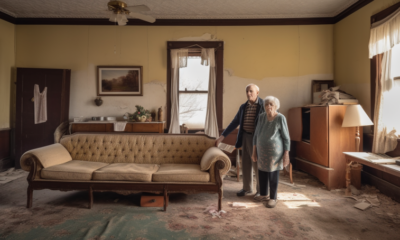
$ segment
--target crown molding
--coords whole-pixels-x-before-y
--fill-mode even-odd
[[[359,0],[348,8],[343,11],[334,17],[333,16],[334,21],[332,22],[336,23],[340,21],[358,10],[365,6],[374,1],[375,0]]]
[[[128,25],[135,26],[133,25],[150,26],[249,26],[272,25],[308,25],[331,24],[335,24],[373,1],[374,0],[360,0],[334,17],[318,18],[284,18],[262,19],[157,19],[155,23],[150,23],[135,19],[129,19]],[[19,25],[115,25],[115,23],[109,22],[108,19],[92,18],[15,18],[0,11],[0,18],[11,23]]]
[[[0,19],[2,19],[6,21],[11,23],[16,24],[16,18],[13,17],[7,14],[0,11]]]

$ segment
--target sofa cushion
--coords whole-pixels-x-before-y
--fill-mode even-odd
[[[61,164],[42,169],[41,173],[41,177],[45,179],[70,180],[91,180],[93,172],[98,169],[109,165],[108,163],[94,162],[75,160],[71,160],[71,161]]]
[[[151,182],[152,178],[152,174],[159,169],[159,165],[155,164],[145,164],[123,163],[114,163],[95,171],[93,174],[93,180],[123,180],[143,182]]]
[[[153,182],[210,182],[210,176],[208,172],[204,172],[200,170],[200,164],[162,164],[157,172],[153,173]]]

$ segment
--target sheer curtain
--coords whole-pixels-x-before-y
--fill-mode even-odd
[[[171,85],[171,121],[169,131],[169,133],[180,133],[179,118],[179,106],[178,102],[179,98],[178,93],[179,68],[187,67],[188,49],[175,49],[171,51],[171,80],[172,78]]]
[[[379,54],[383,53],[382,61],[380,66],[377,66],[377,71],[381,71],[377,74],[376,81],[375,106],[374,109],[374,138],[372,151],[375,153],[383,153],[394,150],[397,145],[396,127],[395,120],[399,121],[397,106],[398,104],[396,98],[400,91],[395,86],[391,70],[392,62],[392,48],[400,43],[400,9],[399,9],[384,19],[373,24],[371,30],[369,48],[370,58],[377,55],[378,65],[380,58]]]
[[[216,107],[216,75],[215,52],[215,48],[209,48],[207,49],[202,49],[201,56],[201,64],[206,66],[210,66],[210,71],[209,84],[208,95],[207,108],[205,124],[205,134],[209,136],[217,138],[219,135],[217,122]]]

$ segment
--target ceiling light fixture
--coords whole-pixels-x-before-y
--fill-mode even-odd
[[[149,9],[146,5],[139,5],[128,7],[126,3],[121,1],[110,1],[108,4],[108,10],[112,12],[109,21],[118,23],[119,26],[123,26],[127,24],[128,20],[127,15],[129,15],[132,17],[146,21],[152,23],[154,23],[156,19],[152,16],[139,13],[139,12],[150,11],[150,7]]]

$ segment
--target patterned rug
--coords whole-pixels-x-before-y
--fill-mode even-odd
[[[275,209],[268,209],[261,203],[252,202],[253,196],[237,197],[236,193],[241,187],[242,183],[236,182],[235,178],[224,179],[224,190],[223,209],[227,212],[221,214],[221,218],[213,216],[206,209],[217,205],[217,194],[202,193],[198,194],[171,194],[167,212],[163,212],[160,208],[144,208],[139,206],[140,194],[126,196],[113,193],[94,192],[94,207],[88,210],[88,193],[75,191],[65,192],[46,190],[34,191],[33,209],[26,209],[26,180],[22,178],[0,186],[0,239],[28,239],[32,240],[51,239],[141,239],[299,239],[398,239],[397,231],[400,221],[400,205],[371,187],[365,186],[363,192],[377,195],[381,205],[362,211],[353,207],[355,200],[343,197],[345,190],[329,191],[316,179],[300,172],[294,172],[295,183],[302,187],[293,187],[286,184],[279,184],[279,200]],[[240,202],[248,207],[237,209],[232,207],[232,202]],[[287,177],[281,176],[281,180],[288,182]]]

